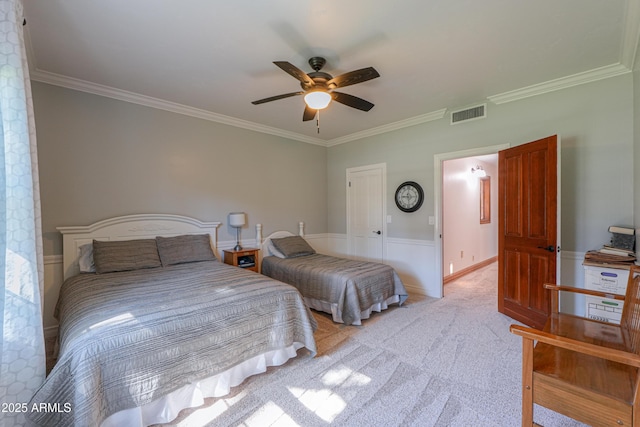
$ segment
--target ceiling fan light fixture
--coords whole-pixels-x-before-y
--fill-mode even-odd
[[[332,99],[331,95],[327,92],[320,90],[314,91],[308,93],[304,96],[304,100],[308,107],[312,109],[318,110],[326,108],[328,106]]]

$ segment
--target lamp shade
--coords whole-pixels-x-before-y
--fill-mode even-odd
[[[246,222],[245,213],[243,212],[233,212],[229,214],[229,225],[233,227],[242,227]]]
[[[317,110],[326,108],[328,106],[332,99],[331,95],[329,93],[322,91],[314,91],[307,93],[304,97],[305,102],[309,108]]]

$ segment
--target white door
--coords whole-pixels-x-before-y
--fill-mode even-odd
[[[369,261],[382,262],[384,258],[385,219],[385,201],[386,163],[347,169],[347,219],[348,253],[352,258]]]

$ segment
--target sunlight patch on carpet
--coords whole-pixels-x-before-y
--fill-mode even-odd
[[[340,396],[329,389],[323,389],[319,390],[298,388],[294,387],[288,387],[289,391],[307,408],[323,420],[327,422],[332,422],[339,414],[343,412],[347,405],[345,401]]]
[[[278,426],[283,426],[300,427],[289,415],[285,413],[283,409],[273,402],[269,401],[243,422],[240,426],[253,427],[260,427],[277,425]]]
[[[346,386],[365,386],[371,382],[371,378],[363,374],[354,371],[346,366],[339,369],[333,369],[324,374],[322,378],[323,384],[330,387],[340,385],[342,384]]]

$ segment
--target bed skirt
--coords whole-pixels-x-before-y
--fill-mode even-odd
[[[266,372],[267,367],[281,365],[297,355],[297,350],[305,346],[297,342],[289,347],[273,350],[245,361],[226,371],[194,383],[188,384],[160,398],[140,407],[127,409],[111,415],[101,423],[101,427],[119,427],[123,426],[136,427],[144,427],[154,424],[167,423],[175,419],[183,409],[197,407],[203,405],[205,398],[223,396],[229,393],[231,388],[237,386],[250,376]]]
[[[338,304],[306,297],[302,296],[308,307],[313,309],[319,311],[331,314],[334,322],[339,323],[344,323],[342,316],[342,311],[338,308]],[[372,311],[379,312],[387,309],[389,304],[399,303],[400,299],[399,295],[394,295],[380,303],[376,303],[367,309],[360,312],[360,318],[352,323],[352,325],[361,326],[361,319],[368,319]]]

